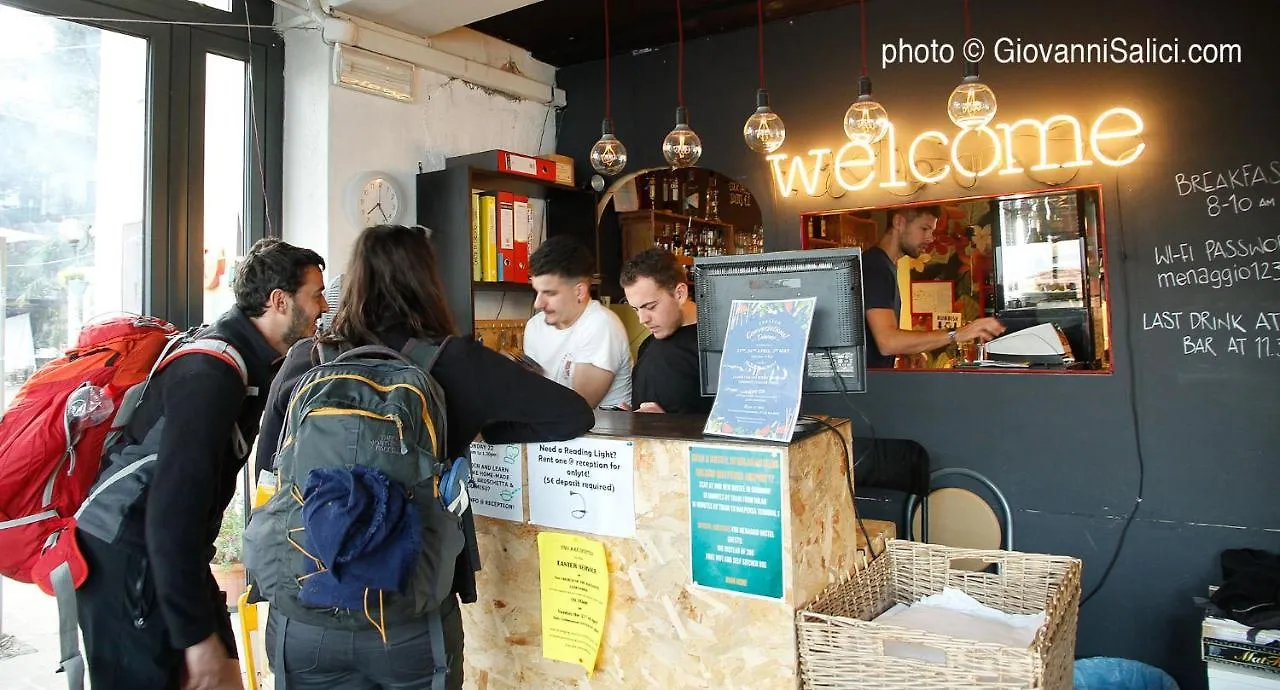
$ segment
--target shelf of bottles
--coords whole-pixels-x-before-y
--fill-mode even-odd
[[[638,206],[640,210],[620,214],[625,231],[631,235],[624,248],[630,255],[647,246],[654,246],[670,251],[689,265],[695,257],[763,252],[763,227],[758,224],[749,229],[737,226],[722,216],[722,203],[735,207],[734,189],[723,189],[717,175],[698,169],[653,170],[637,180]]]

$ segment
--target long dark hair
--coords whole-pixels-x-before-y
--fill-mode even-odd
[[[454,334],[454,324],[438,274],[436,255],[425,228],[396,225],[380,225],[367,228],[358,237],[342,281],[341,295],[332,326],[332,335],[356,346],[381,342],[381,337],[396,331],[418,339],[435,339]]]

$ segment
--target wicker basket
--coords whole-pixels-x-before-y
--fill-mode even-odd
[[[1073,558],[1003,551],[970,550],[892,539],[883,554],[849,579],[831,586],[796,616],[803,687],[808,688],[877,688],[881,689],[960,688],[1044,688],[1052,690],[1069,690],[1071,686],[1079,602],[1081,561]],[[978,642],[869,622],[896,603],[913,603],[946,587],[958,588],[984,604],[1011,614],[1046,612],[1047,622],[1037,631],[1033,643],[1025,649]],[[885,654],[885,642],[922,645],[945,654],[945,662],[938,664]],[[961,559],[974,559],[998,565],[997,574],[952,569],[952,562]]]

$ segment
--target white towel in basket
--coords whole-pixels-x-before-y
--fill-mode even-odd
[[[985,605],[959,589],[946,588],[943,592],[923,598],[913,605],[897,604],[876,618],[874,622],[977,642],[994,643],[1021,649],[1028,648],[1034,639],[1036,631],[1047,621],[1044,611],[1031,614],[1009,614]],[[944,664],[945,655],[940,649],[906,642],[887,642],[884,647],[886,655]]]

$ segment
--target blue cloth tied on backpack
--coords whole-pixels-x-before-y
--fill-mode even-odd
[[[357,465],[350,468],[315,468],[309,472],[304,485],[302,514],[305,537],[310,553],[324,565],[313,563],[303,578],[300,599],[313,606],[364,609],[368,590],[402,592],[415,569],[420,549],[420,515],[401,485],[378,470]]]

